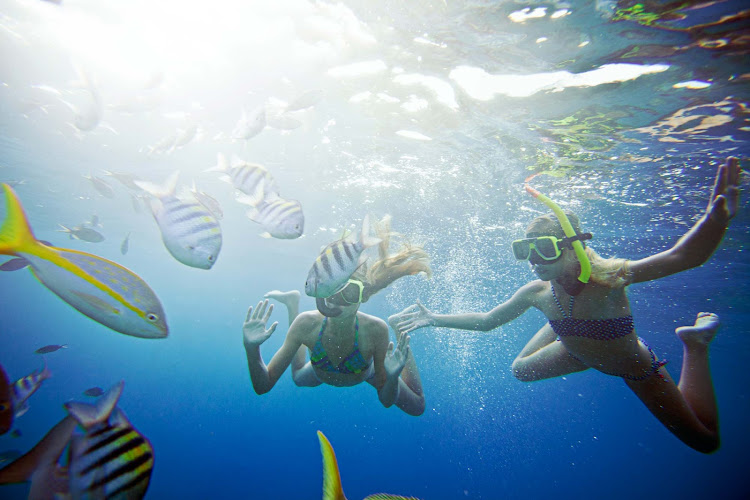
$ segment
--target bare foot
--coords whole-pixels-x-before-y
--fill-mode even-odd
[[[299,305],[300,296],[300,292],[296,290],[286,292],[282,292],[278,290],[268,291],[263,297],[275,300],[287,306],[287,308],[296,307]]]
[[[699,312],[694,326],[684,326],[676,329],[676,333],[685,344],[691,344],[698,343],[704,345],[708,345],[713,339],[720,324],[719,316],[713,313]]]

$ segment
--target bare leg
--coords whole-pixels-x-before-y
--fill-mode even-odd
[[[285,292],[274,290],[265,294],[263,298],[268,298],[276,300],[286,306],[288,314],[288,324],[291,325],[299,313],[300,292],[296,290]],[[297,385],[308,386],[315,386],[321,384],[313,374],[314,379],[318,383],[312,384],[313,379],[304,373],[298,374],[304,368],[307,361],[306,352],[307,348],[304,346],[300,346],[292,361],[292,377]],[[298,383],[298,379],[309,383]]]
[[[720,442],[718,428],[718,413],[709,366],[708,345],[713,338],[719,326],[719,316],[709,313],[699,313],[695,325],[688,327],[680,327],[676,331],[684,345],[684,356],[679,386],[675,384],[663,366],[659,372],[665,379],[653,376],[643,381],[631,381],[626,379],[626,383],[648,408],[668,429],[689,446],[703,453],[711,453],[718,449]]]
[[[318,379],[310,362],[304,363],[299,369],[294,369],[294,365],[292,375],[294,383],[298,386],[303,387],[315,387],[321,385],[322,382]]]
[[[569,355],[568,351],[561,343],[556,341],[556,335],[547,322],[532,338],[526,345],[512,364],[513,373],[516,378],[525,382],[536,381],[556,377],[586,370],[588,366]]]

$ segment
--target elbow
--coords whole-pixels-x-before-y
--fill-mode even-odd
[[[257,395],[262,395],[268,393],[271,389],[272,386],[265,384],[261,384],[253,382],[252,386],[254,390]]]

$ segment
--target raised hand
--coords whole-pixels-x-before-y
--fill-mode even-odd
[[[395,331],[403,333],[408,333],[423,327],[430,326],[434,324],[432,313],[418,300],[416,304],[409,306],[399,313],[389,317],[388,322]]]
[[[739,203],[739,181],[741,170],[738,158],[734,157],[728,157],[725,163],[718,168],[712,195],[708,203],[707,212],[709,218],[717,222],[724,224],[728,223],[735,215],[738,209]]]
[[[268,299],[258,303],[255,309],[249,307],[246,319],[243,325],[243,335],[245,345],[259,346],[269,338],[275,330],[278,322],[274,322],[269,329],[264,328],[273,310],[273,305],[269,306]]]
[[[397,332],[398,342],[395,349],[393,342],[390,342],[387,354],[384,361],[385,369],[388,378],[395,378],[399,376],[403,369],[408,358],[410,348],[409,347],[410,337],[404,333]]]

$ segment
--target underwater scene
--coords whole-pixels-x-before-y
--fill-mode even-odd
[[[494,499],[671,497],[744,499],[750,497],[747,456],[750,446],[750,274],[747,158],[750,154],[750,9],[740,0],[689,1],[389,0],[176,1],[0,0],[0,498],[292,499]]]

